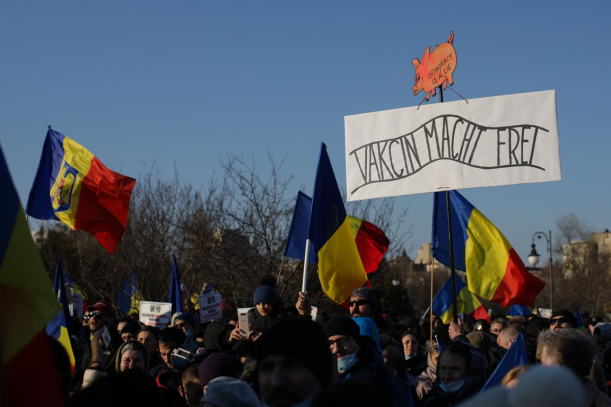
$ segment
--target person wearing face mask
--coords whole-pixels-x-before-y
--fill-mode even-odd
[[[374,348],[376,346],[370,338],[361,336],[358,324],[351,318],[347,316],[336,316],[328,321],[325,325],[323,329],[328,341],[330,351],[337,359],[337,365],[339,381],[341,382],[349,380],[358,372],[373,362]]]
[[[452,407],[457,405],[471,396],[477,394],[485,383],[486,377],[485,371],[486,367],[484,359],[476,349],[462,342],[455,341],[443,349],[439,357],[436,370],[437,377],[434,383],[430,398],[425,402],[425,407]]]
[[[416,407],[423,406],[426,401],[427,400],[434,383],[437,377],[436,370],[440,352],[438,345],[434,345],[427,351],[427,367],[420,375],[415,378],[413,385],[415,392],[414,403]]]
[[[401,336],[401,342],[403,346],[403,350],[405,362],[406,371],[413,376],[417,376],[425,370],[427,366],[426,360],[420,349],[417,335],[411,331],[406,331]]]

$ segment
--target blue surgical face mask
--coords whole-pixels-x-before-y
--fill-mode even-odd
[[[412,358],[416,357],[419,354],[415,353],[414,355],[404,355],[404,357],[406,361],[411,359]]]
[[[455,381],[447,384],[444,384],[441,380],[440,382],[440,386],[443,391],[448,394],[453,394],[459,391],[464,387],[465,383],[464,379],[460,379],[462,380]]]
[[[341,358],[338,358],[338,372],[341,374],[346,372],[351,368],[358,362],[358,358],[357,354],[358,352],[353,353],[353,354],[345,356]]]

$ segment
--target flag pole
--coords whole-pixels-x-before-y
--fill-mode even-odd
[[[451,216],[450,200],[449,191],[446,191],[446,195],[447,215],[448,219],[449,241],[449,249],[451,269],[452,287],[453,316],[454,322],[458,322],[457,293],[456,292],[456,282],[455,280],[456,276],[454,260],[453,239]],[[440,103],[443,103],[443,89],[440,84],[439,91]]]
[[[450,200],[450,191],[446,191],[446,201],[448,222],[449,244],[450,266],[451,271],[452,287],[453,316],[454,322],[458,322],[457,293],[456,292],[456,282],[455,280],[456,276],[454,258],[453,236],[452,229],[451,213]]]
[[[281,275],[283,267],[283,266],[286,256],[283,256],[282,259],[279,271],[277,278],[276,287],[278,287],[280,280]]]
[[[429,324],[430,324],[429,330],[430,334],[429,342],[432,347],[433,333],[433,317],[432,319],[433,311],[433,305],[434,299],[433,294],[434,290],[433,286],[434,280],[433,275],[435,267],[435,260],[433,256],[432,255],[432,247],[431,250],[431,260],[432,258],[431,267],[431,285],[430,292],[431,290],[430,303],[430,320]]]
[[[306,288],[307,290],[307,286],[308,272],[307,274],[308,266],[309,251],[310,245],[310,239],[306,239],[306,244],[304,262],[303,276],[302,285],[302,292],[304,293],[304,297],[305,299]]]

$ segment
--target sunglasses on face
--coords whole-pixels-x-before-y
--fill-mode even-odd
[[[181,329],[186,326],[186,323],[181,323],[179,324],[178,324],[173,325],[177,328]]]
[[[102,318],[107,316],[108,315],[101,313],[97,313],[91,312],[85,316],[87,319],[91,319],[92,318],[96,320],[102,319]]]
[[[552,319],[550,321],[550,326],[555,326],[553,325],[559,324],[561,325],[565,323],[569,322],[568,318],[560,317],[562,318]]]
[[[358,299],[360,300],[349,300],[348,304],[349,304],[350,307],[352,307],[355,305],[359,306],[363,305],[368,304],[368,301],[363,299]]]

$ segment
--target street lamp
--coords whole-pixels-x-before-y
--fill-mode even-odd
[[[550,308],[553,313],[553,271],[552,248],[552,235],[550,230],[548,235],[542,232],[536,232],[532,238],[531,251],[528,257],[528,261],[533,268],[539,263],[540,255],[536,251],[534,241],[535,237],[539,239],[545,238],[547,250],[549,254],[550,276]]]

